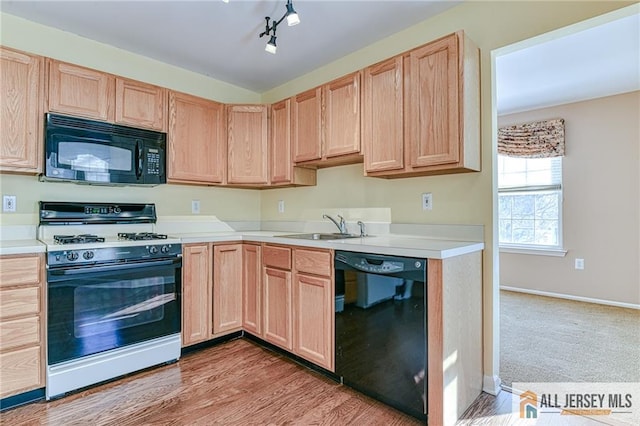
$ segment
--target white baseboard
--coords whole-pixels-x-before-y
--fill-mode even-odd
[[[496,396],[499,394],[502,389],[501,384],[501,379],[497,376],[486,376],[486,374],[483,378],[483,391],[489,394]]]
[[[612,301],[607,300],[583,297],[564,294],[519,288],[507,286],[500,286],[501,290],[523,293],[541,296],[552,297],[563,299],[611,306],[625,308],[640,310],[640,304],[636,304]]]

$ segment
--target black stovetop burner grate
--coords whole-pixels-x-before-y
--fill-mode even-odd
[[[167,239],[167,234],[160,234],[149,232],[141,232],[139,233],[118,233],[118,239],[123,240],[150,240]]]
[[[54,235],[54,242],[57,244],[80,244],[87,243],[104,242],[106,238],[91,234],[81,234],[79,235]]]

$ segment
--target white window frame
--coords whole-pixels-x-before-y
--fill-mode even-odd
[[[558,184],[542,185],[526,185],[515,187],[498,187],[498,198],[502,194],[518,195],[521,194],[534,194],[551,191],[557,192],[558,196],[558,237],[556,245],[533,244],[517,243],[504,243],[500,242],[499,209],[498,210],[498,233],[499,251],[506,253],[531,254],[537,255],[560,256],[565,256],[567,252],[563,247],[563,192],[562,181]],[[561,161],[561,169],[563,165]]]

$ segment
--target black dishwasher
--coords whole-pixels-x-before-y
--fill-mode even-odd
[[[336,373],[346,385],[420,419],[426,419],[427,408],[426,393],[427,389],[425,372],[427,360],[426,325],[426,259],[421,259],[342,251],[335,251],[336,307]]]

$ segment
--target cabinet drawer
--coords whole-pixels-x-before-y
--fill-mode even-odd
[[[41,255],[32,255],[30,256],[4,256],[0,258],[0,287],[28,284],[34,285],[40,283],[41,271]]]
[[[263,265],[267,267],[273,267],[281,269],[290,270],[291,268],[291,249],[287,247],[282,247],[265,245],[263,251]]]
[[[21,350],[0,354],[0,397],[3,398],[17,393],[42,387],[44,385],[42,379],[41,351],[39,347],[32,347]]]
[[[331,253],[328,251],[324,251],[300,249],[296,249],[294,254],[295,264],[295,270],[298,272],[302,272],[329,277],[333,266],[331,260]]]
[[[4,319],[10,317],[22,315],[37,314],[40,310],[40,292],[38,287],[27,287],[25,288],[21,288],[6,290],[2,290],[0,293],[0,318]]]
[[[34,346],[40,344],[40,321],[38,317],[30,317],[32,318],[27,318],[10,321],[3,321],[0,325],[0,351],[4,351],[18,347],[30,345]]]

